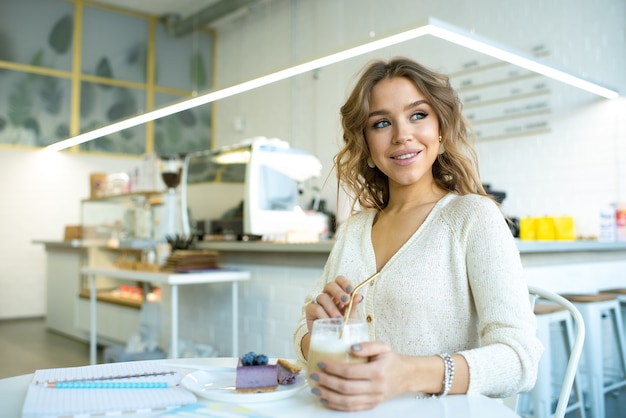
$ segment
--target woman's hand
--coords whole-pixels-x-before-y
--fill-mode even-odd
[[[318,385],[313,386],[311,392],[320,398],[321,402],[328,408],[343,411],[354,411],[371,409],[380,403],[410,390],[401,383],[410,380],[407,376],[407,358],[397,354],[384,342],[363,342],[352,347],[351,354],[356,357],[364,357],[369,359],[369,363],[341,363],[330,361],[321,363],[322,371],[313,374],[311,378],[316,381]]]
[[[324,288],[322,293],[318,294],[314,302],[308,304],[305,309],[308,329],[311,333],[313,321],[322,318],[334,318],[343,317],[345,309],[349,301],[350,292],[354,289],[352,284],[345,276],[337,276],[335,281],[327,283]],[[354,303],[359,303],[363,298],[360,294],[355,299]],[[351,317],[355,314],[356,308],[351,311]]]

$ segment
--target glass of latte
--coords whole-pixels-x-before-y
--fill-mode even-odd
[[[350,355],[350,346],[356,343],[364,342],[369,340],[367,323],[361,319],[350,319],[345,323],[343,319],[337,318],[326,318],[314,321],[312,329],[308,357],[308,361],[307,378],[309,385],[314,386],[316,383],[310,380],[310,375],[319,371],[318,363],[323,361],[330,360],[338,362],[351,363],[364,363],[368,360],[364,358],[357,358]]]

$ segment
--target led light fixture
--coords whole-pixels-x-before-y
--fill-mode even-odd
[[[580,77],[559,69],[522,52],[517,51],[475,34],[433,18],[429,18],[425,24],[399,33],[376,40],[313,60],[219,90],[209,92],[146,112],[78,135],[47,146],[44,150],[58,151],[126,129],[179,112],[203,105],[257,88],[374,51],[424,36],[430,35],[504,61],[609,99],[619,98],[619,93]]]

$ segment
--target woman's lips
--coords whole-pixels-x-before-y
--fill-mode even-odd
[[[393,159],[397,164],[402,165],[407,165],[411,163],[416,160],[420,153],[420,151],[410,151],[406,152],[396,153],[389,158]]]

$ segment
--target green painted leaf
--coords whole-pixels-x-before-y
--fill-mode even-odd
[[[8,116],[14,126],[23,126],[24,122],[30,117],[33,107],[33,99],[32,84],[28,82],[27,76],[25,79],[15,85],[14,86],[14,92],[10,95],[8,100],[9,104],[9,109]]]
[[[55,137],[60,140],[60,139],[64,139],[69,137],[69,127],[66,123],[62,123],[58,125],[57,126],[55,130]]]
[[[36,138],[40,137],[40,127],[38,122],[35,118],[31,117],[28,117],[24,122],[24,128],[25,128],[34,132]]]
[[[107,114],[107,119],[110,121],[115,121],[131,115],[137,113],[138,107],[134,96],[126,90],[122,89],[118,90],[117,101],[108,109]]]
[[[59,84],[59,79],[54,77],[50,77],[43,77],[41,86],[39,92],[39,94],[44,103],[44,109],[53,115],[59,115],[63,102],[63,91]]]
[[[113,78],[113,71],[109,61],[107,57],[102,57],[99,61],[96,67],[95,74],[100,77],[107,78]],[[107,90],[113,86],[103,84],[99,84],[100,88]]]
[[[31,61],[31,65],[36,66],[42,66],[45,53],[43,49],[39,49],[35,54],[33,57],[33,59]]]
[[[131,140],[133,139],[135,135],[133,130],[131,129],[121,130],[120,134],[124,140]]]
[[[0,60],[5,61],[14,62],[15,59],[12,48],[13,43],[7,34],[0,30]]]
[[[43,66],[44,52],[41,48],[35,54],[31,60],[31,65],[36,66]],[[33,83],[42,76],[32,73],[28,73],[27,76],[30,83]]]
[[[125,116],[127,115],[126,110],[126,103],[122,102],[116,102],[118,103],[114,103],[111,107],[110,106],[107,112],[107,117],[108,121],[116,121],[121,119]]]
[[[59,20],[53,27],[49,35],[48,42],[52,49],[59,54],[65,54],[69,49],[71,45],[73,28],[73,20],[71,15],[66,15]]]
[[[191,64],[191,81],[193,86],[198,90],[202,89],[206,86],[207,82],[206,70],[202,59],[202,55],[198,52],[193,54]]]
[[[176,115],[184,126],[189,127],[193,127],[197,124],[197,119],[193,111],[194,110],[189,109],[177,113]]]

